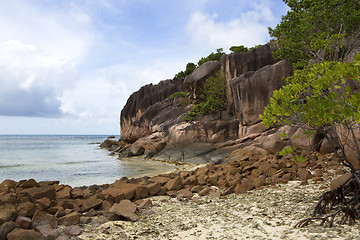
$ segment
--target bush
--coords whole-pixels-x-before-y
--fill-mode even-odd
[[[185,92],[178,92],[174,93],[167,98],[170,100],[171,100],[182,97],[186,97],[187,95],[187,93]]]
[[[221,60],[220,59],[225,53],[223,52],[223,48],[219,48],[216,53],[211,53],[206,57],[202,57],[198,62],[199,67],[202,64],[206,62],[217,60]]]

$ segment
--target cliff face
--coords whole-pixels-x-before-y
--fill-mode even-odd
[[[184,79],[165,80],[156,85],[150,84],[142,87],[136,92],[131,95],[121,113],[121,139],[132,146],[123,145],[117,148],[117,151],[126,156],[140,155],[145,154],[148,158],[156,155],[158,159],[170,160],[189,159],[194,159],[194,162],[202,163],[216,159],[220,159],[224,151],[211,154],[207,154],[215,150],[214,145],[230,140],[236,140],[244,126],[252,126],[252,131],[262,131],[256,124],[260,121],[259,117],[268,103],[273,91],[284,85],[282,78],[292,74],[291,65],[285,61],[276,62],[271,53],[277,49],[274,44],[270,43],[246,53],[235,53],[223,56],[220,61],[213,61],[205,63]],[[228,110],[221,113],[215,113],[197,118],[193,121],[185,122],[182,117],[194,106],[192,102],[197,99],[201,87],[205,80],[219,69],[225,73],[227,84],[227,90]],[[166,98],[172,94],[181,91],[187,91],[189,96],[171,100]]]

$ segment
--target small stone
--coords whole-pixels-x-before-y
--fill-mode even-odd
[[[182,181],[180,177],[176,177],[168,181],[165,185],[165,186],[169,191],[174,190],[179,190],[181,189],[183,185]]]
[[[45,237],[39,232],[34,231],[36,230],[29,230],[18,228],[15,229],[7,235],[7,239],[10,240],[45,240]]]
[[[32,225],[34,229],[38,229],[36,228],[42,225],[49,225],[53,228],[55,228],[58,226],[56,217],[47,213],[43,211],[37,210],[32,219]]]
[[[7,222],[0,225],[0,240],[7,240],[7,235],[16,228],[20,227],[19,226],[17,223],[13,222]]]
[[[15,222],[21,227],[19,228],[28,229],[29,229],[31,225],[32,220],[28,217],[20,216],[18,216]]]
[[[73,226],[69,226],[65,228],[64,227],[64,232],[69,235],[72,236],[77,236],[81,234],[82,232],[81,228],[80,227],[76,225],[71,225]]]
[[[80,218],[79,213],[75,212],[73,212],[69,214],[62,217],[58,219],[58,222],[59,224],[67,226],[74,225],[80,222]]]

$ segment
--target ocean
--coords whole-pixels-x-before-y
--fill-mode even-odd
[[[129,177],[151,175],[160,172],[174,170],[174,165],[153,161],[149,161],[138,157],[118,159],[117,156],[110,156],[108,151],[103,149],[99,148],[99,143],[105,140],[108,136],[55,135],[0,135],[0,183],[6,179],[11,179],[16,181],[33,178],[37,181],[59,180],[61,184],[67,184],[73,187],[79,186],[111,183],[118,179],[125,176]]]

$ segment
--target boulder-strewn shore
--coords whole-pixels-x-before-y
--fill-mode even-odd
[[[122,178],[108,185],[73,188],[55,181],[51,182],[37,182],[32,179],[17,182],[10,180],[6,180],[0,184],[0,239],[104,239],[142,239],[159,238],[184,239],[199,235],[209,237],[212,233],[215,239],[224,230],[225,236],[237,238],[236,228],[243,224],[244,219],[251,222],[260,216],[257,208],[250,207],[243,213],[239,210],[239,206],[257,202],[259,206],[277,209],[274,213],[280,211],[277,216],[287,215],[287,209],[281,210],[281,203],[295,211],[303,211],[304,207],[313,207],[313,202],[319,194],[314,194],[326,190],[324,186],[330,177],[339,174],[344,174],[344,171],[334,159],[332,154],[322,155],[318,153],[309,153],[306,162],[296,164],[293,159],[276,155],[264,155],[260,152],[254,151],[245,154],[237,154],[235,159],[228,159],[221,165],[208,164],[189,171],[178,173],[161,174],[157,176],[132,179]],[[295,215],[293,221],[284,220],[269,224],[279,224],[279,230],[284,225],[292,225],[299,215]],[[279,185],[277,184],[296,181],[302,184]],[[119,231],[119,225],[128,228],[127,232]],[[99,226],[102,236],[95,236],[93,231],[98,231]],[[290,192],[284,196],[279,189],[285,189]],[[198,232],[192,232],[192,229],[206,228]],[[260,232],[253,230],[253,235],[261,236]],[[301,185],[309,182],[318,184],[314,185]],[[238,218],[234,218],[236,211],[240,211]],[[199,219],[195,221],[191,219],[193,214]],[[152,224],[155,223],[147,231],[145,227]],[[206,212],[203,218],[200,212]],[[163,220],[157,222],[154,217]],[[172,221],[173,225],[169,225],[168,220]],[[233,227],[226,226],[231,222]],[[269,202],[268,197],[274,200]],[[264,218],[271,215],[267,213]],[[177,222],[177,217],[182,217]]]

